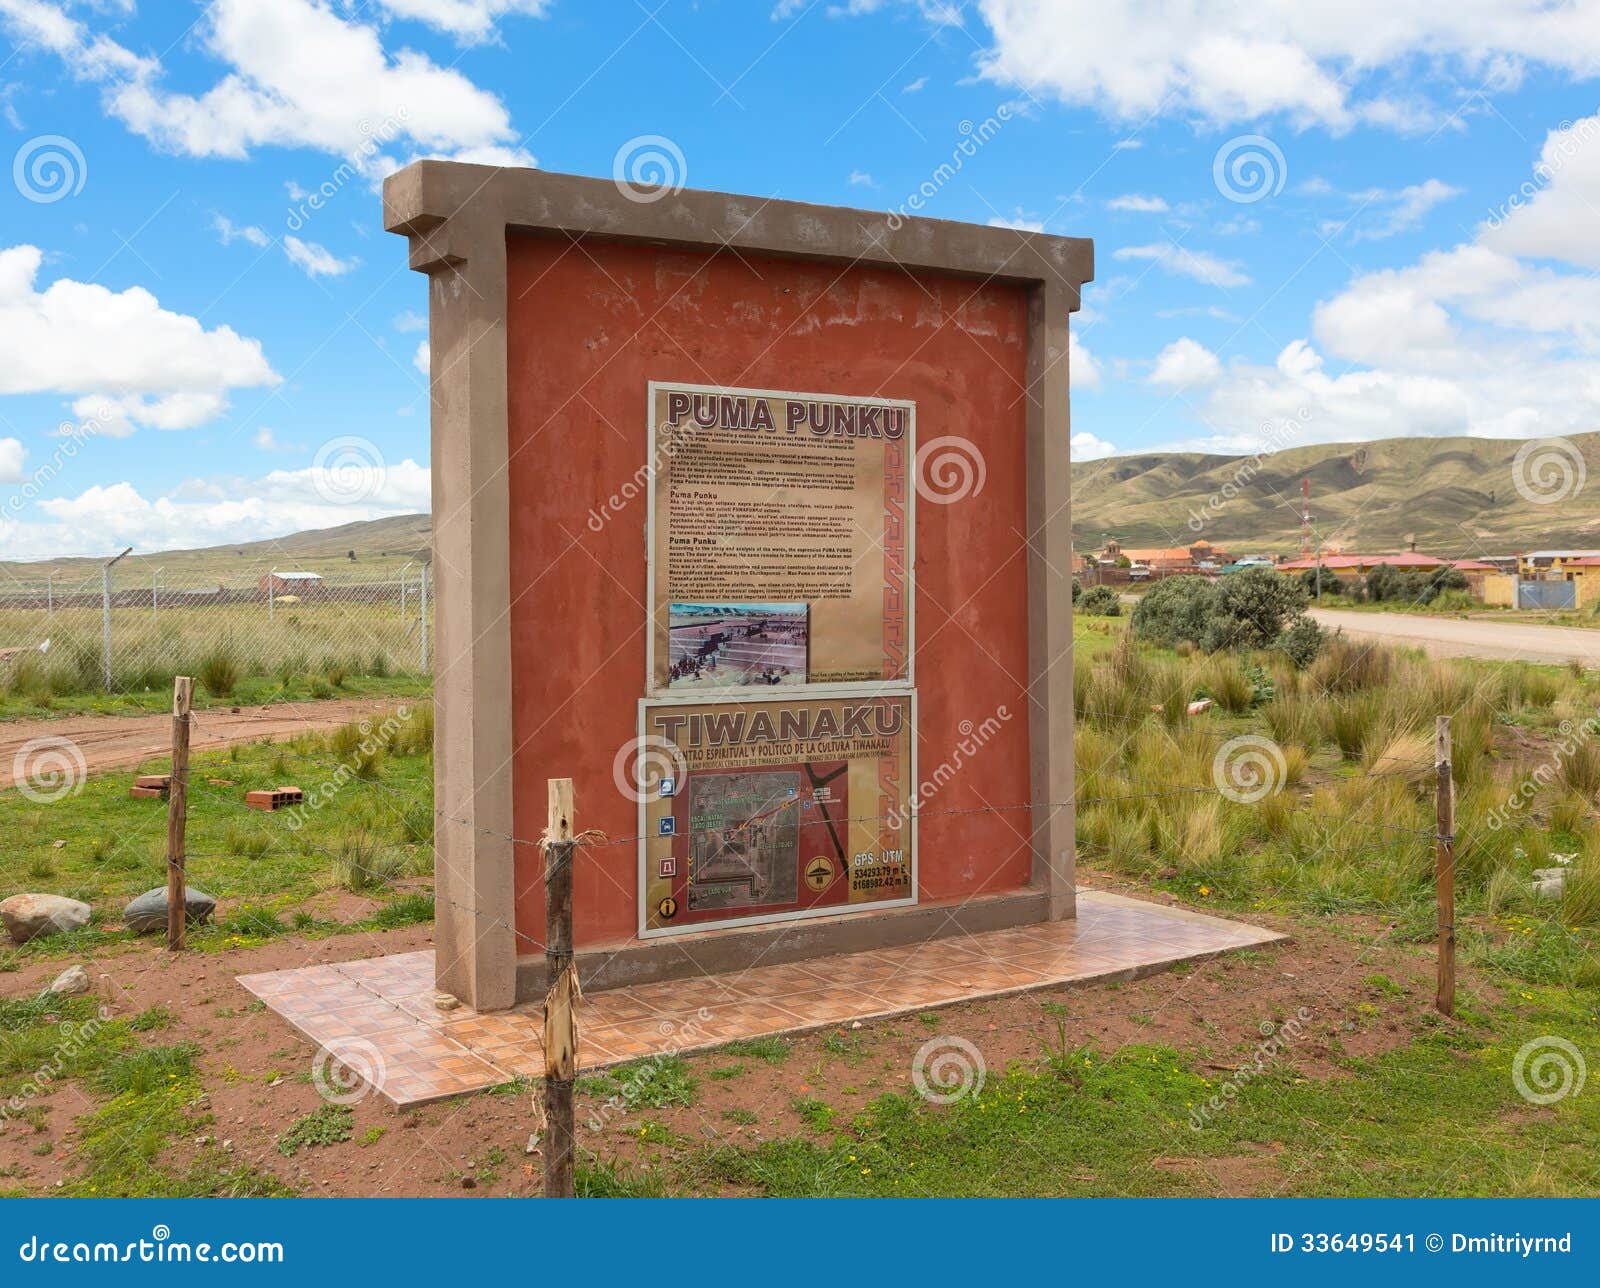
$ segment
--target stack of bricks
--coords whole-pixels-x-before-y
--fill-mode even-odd
[[[170,774],[144,774],[136,776],[134,785],[129,789],[129,795],[134,798],[156,798],[165,799],[169,793],[171,778]]]

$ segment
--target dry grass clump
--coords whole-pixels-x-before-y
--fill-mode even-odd
[[[1323,693],[1351,693],[1378,688],[1387,684],[1394,666],[1395,653],[1381,645],[1351,640],[1341,635],[1335,635],[1326,641],[1322,651],[1307,671],[1311,680]]]

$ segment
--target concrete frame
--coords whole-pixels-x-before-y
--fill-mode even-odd
[[[768,961],[1075,916],[1068,321],[1094,271],[1092,241],[953,222],[702,191],[638,190],[609,180],[439,161],[418,161],[385,180],[384,228],[409,239],[409,267],[429,276],[436,637],[436,807],[444,817],[436,830],[437,986],[481,1010],[504,1009],[536,989],[543,959],[519,967],[515,933],[511,707],[502,690],[510,673],[507,328],[507,232],[643,242],[709,252],[728,250],[844,264],[861,263],[1024,286],[1029,290],[1026,423],[1029,697],[1033,851],[1031,888],[1011,894],[811,921],[800,935],[789,926],[720,931],[578,955],[581,972],[599,986],[737,966],[760,955]]]

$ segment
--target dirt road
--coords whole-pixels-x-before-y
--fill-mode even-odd
[[[1527,623],[1460,619],[1408,614],[1374,613],[1313,608],[1310,615],[1326,627],[1340,627],[1349,636],[1421,647],[1432,656],[1492,659],[1517,659],[1559,665],[1576,658],[1589,666],[1600,666],[1600,630]]]
[[[0,791],[13,785],[9,769],[22,746],[38,738],[67,738],[79,748],[89,771],[134,764],[167,754],[171,744],[172,717],[168,714],[142,716],[73,716],[55,719],[0,723]],[[285,737],[309,731],[331,729],[372,714],[386,712],[406,700],[394,698],[371,698],[275,704],[245,707],[235,713],[224,707],[195,711],[190,744],[195,751],[213,750],[263,737]]]

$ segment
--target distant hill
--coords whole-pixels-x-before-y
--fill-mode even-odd
[[[135,549],[132,559],[145,567],[156,566],[172,585],[213,579],[234,588],[243,580],[253,583],[267,568],[293,569],[356,578],[392,575],[408,561],[430,558],[431,518],[428,514],[411,514],[294,533],[277,539],[174,551],[150,552]],[[0,588],[10,584],[34,585],[54,572],[59,584],[72,584],[98,574],[104,557],[0,563]]]
[[[1099,549],[1109,536],[1132,546],[1185,545],[1201,537],[1238,552],[1293,552],[1299,546],[1301,478],[1309,476],[1314,532],[1324,545],[1364,551],[1398,549],[1411,535],[1424,552],[1460,557],[1564,546],[1600,548],[1600,433],[1567,438],[1581,459],[1586,483],[1553,504],[1537,504],[1517,491],[1512,462],[1527,441],[1468,438],[1399,438],[1362,443],[1297,448],[1261,457],[1158,452],[1073,464],[1073,534],[1077,550]],[[360,578],[395,575],[406,562],[430,557],[431,516],[412,514],[294,533],[277,539],[166,552],[134,551],[138,564],[158,567],[171,584],[211,579],[234,586],[273,566]],[[0,586],[42,583],[52,571],[63,584],[98,576],[100,558],[67,558],[32,562],[0,562]]]
[[[1397,549],[1412,535],[1423,552],[1459,557],[1563,546],[1600,548],[1600,433],[1568,437],[1576,455],[1551,458],[1550,465],[1568,465],[1570,478],[1587,477],[1582,488],[1562,487],[1558,468],[1541,473],[1535,456],[1524,471],[1536,496],[1560,493],[1563,499],[1542,505],[1520,493],[1514,481],[1513,460],[1528,441],[1472,438],[1397,438],[1364,443],[1301,447],[1260,457],[1167,453],[1125,456],[1074,464],[1072,525],[1076,550],[1100,549],[1108,535],[1135,547],[1187,545],[1201,536],[1231,551],[1291,552],[1299,549],[1301,478],[1310,477],[1313,533],[1325,546],[1365,552]]]

